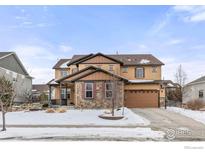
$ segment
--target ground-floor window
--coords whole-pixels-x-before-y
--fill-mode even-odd
[[[93,98],[93,83],[85,83],[85,98]]]
[[[66,99],[66,88],[62,88],[61,91],[61,99]]]
[[[67,93],[66,92],[66,88],[62,88],[61,91],[61,99],[70,99],[70,89],[67,89]],[[67,94],[67,96],[65,95]]]
[[[108,98],[112,98],[113,94],[113,84],[111,83],[105,83],[105,97]]]
[[[204,92],[205,91],[201,90],[199,92],[199,98],[203,98],[204,96]]]

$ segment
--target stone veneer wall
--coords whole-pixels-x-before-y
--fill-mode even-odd
[[[75,82],[75,106],[78,108],[111,108],[112,106],[112,100],[110,99],[105,98],[105,88],[104,86],[106,81],[93,81],[94,85],[95,84],[94,88],[96,89],[94,93],[94,98],[92,99],[85,99],[84,96],[83,92],[83,87],[85,82],[81,81],[77,81],[79,82]],[[115,105],[115,107],[122,107],[124,103],[124,82],[122,81],[117,81]]]

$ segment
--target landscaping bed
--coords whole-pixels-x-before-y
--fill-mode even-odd
[[[10,112],[6,114],[6,121],[7,125],[59,125],[76,125],[81,126],[85,125],[96,126],[144,126],[149,125],[150,122],[146,119],[132,112],[130,109],[124,108],[124,118],[119,120],[107,120],[99,118],[99,115],[101,115],[106,112],[106,110],[102,110],[92,109],[88,110],[70,109],[63,113],[53,112],[55,113],[46,113],[46,111],[35,111],[23,112],[25,111],[17,112]],[[114,112],[118,115],[122,113],[122,110],[119,110]],[[1,119],[1,114],[0,117]]]

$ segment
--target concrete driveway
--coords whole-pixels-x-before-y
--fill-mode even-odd
[[[164,109],[156,108],[148,108],[144,109],[132,109],[132,111],[141,116],[142,116],[147,119],[151,122],[150,127],[154,130],[158,130],[163,131],[167,134],[166,135],[167,140],[186,141],[205,141],[205,125],[196,121],[192,119],[179,114],[174,112],[168,111]]]

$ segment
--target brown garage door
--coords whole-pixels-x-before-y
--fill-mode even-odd
[[[126,90],[125,93],[125,106],[131,108],[143,108],[160,107],[158,106],[159,96],[159,92],[156,90]]]

